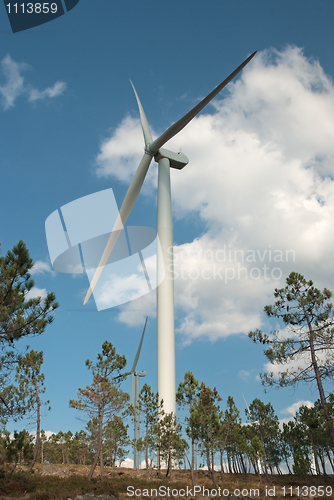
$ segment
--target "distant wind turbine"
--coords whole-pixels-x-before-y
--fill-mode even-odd
[[[175,353],[173,259],[173,233],[170,183],[170,168],[182,169],[188,162],[188,158],[182,153],[175,153],[161,147],[183,129],[251,60],[257,52],[253,52],[246,60],[206,97],[184,116],[172,125],[161,135],[157,139],[153,140],[147,119],[137,93],[133,86],[139,109],[145,144],[145,152],[126,194],[113,229],[87,292],[84,302],[85,305],[95,287],[112,250],[135,203],[140,191],[153,157],[158,164],[158,206],[157,229],[161,250],[157,252],[157,278],[159,284],[157,288],[157,310],[158,388],[159,398],[163,400],[165,413],[176,412],[175,389]]]
[[[131,402],[134,409],[134,439],[136,440],[140,438],[140,415],[138,409],[137,409],[139,393],[140,393],[140,377],[144,377],[147,375],[146,371],[136,371],[136,368],[139,358],[143,341],[148,319],[148,316],[145,322],[144,327],[139,345],[133,364],[131,371],[123,374],[116,378],[121,378],[121,376],[124,380],[127,376],[131,375]],[[139,452],[134,446],[134,467],[135,469],[139,468]]]

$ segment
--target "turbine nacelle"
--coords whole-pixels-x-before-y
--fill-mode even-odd
[[[154,157],[155,161],[158,163],[161,158],[167,158],[169,161],[171,169],[172,168],[180,170],[184,168],[189,162],[189,160],[185,154],[181,152],[177,153],[171,151],[164,148],[160,148]]]
[[[146,371],[139,372],[141,371],[135,371],[134,374],[134,376],[143,377],[145,377],[147,375]]]

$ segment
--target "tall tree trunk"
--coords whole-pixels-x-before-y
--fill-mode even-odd
[[[149,479],[149,475],[150,475],[149,471],[149,467],[148,450],[148,445],[149,447],[148,439],[148,435],[149,431],[148,426],[148,415],[146,418],[146,426],[145,445],[145,456],[146,470],[146,474],[147,480]]]
[[[246,474],[247,472],[243,457],[242,453],[240,453],[239,456],[240,456],[240,460],[242,468],[243,473]]]
[[[208,471],[211,476],[214,488],[217,488],[217,484],[215,476],[214,466],[214,462],[211,460],[210,459],[210,454],[212,458],[212,449],[210,445],[210,448],[207,449],[207,461]]]
[[[331,465],[332,470],[334,473],[334,467],[332,459],[330,455],[328,447],[326,445],[326,454]]]
[[[314,459],[314,463],[315,469],[316,474],[319,474],[320,472],[319,464],[318,459],[316,446],[314,444],[312,438],[311,439],[311,444],[312,454]]]
[[[103,450],[103,446],[101,446],[100,453],[100,476],[103,477],[104,473],[104,467]]]
[[[102,447],[103,433],[103,419],[104,409],[103,404],[99,411],[98,424],[99,431],[98,434],[98,439],[97,448],[94,457],[92,465],[88,475],[88,481],[91,481],[93,474],[101,454]]]
[[[37,420],[36,437],[34,451],[33,458],[28,470],[29,474],[31,472],[37,459],[40,443],[40,412],[41,402],[39,396],[37,381],[35,381],[35,390],[36,400]]]
[[[322,455],[323,454],[319,455],[320,460],[323,471],[323,475],[327,476],[325,475],[327,475],[326,470],[326,468],[324,458]]]
[[[170,470],[170,478],[172,481],[173,468],[172,457],[171,448],[171,444],[169,440],[168,449],[168,466]]]
[[[223,467],[223,456],[224,450],[220,450],[220,475],[222,483],[223,483],[223,476],[224,472]]]
[[[290,475],[292,474],[292,472],[289,465],[288,458],[287,454],[284,454],[284,457],[287,468]]]
[[[228,453],[227,458],[228,466],[228,470],[231,475],[232,472],[231,465],[230,454],[231,453]]]
[[[315,375],[321,403],[324,413],[325,418],[328,424],[328,428],[332,447],[333,452],[334,450],[334,432],[333,421],[330,414],[326,400],[323,387],[320,373],[315,353],[314,344],[313,340],[314,334],[312,327],[305,308],[303,308],[307,321],[309,330],[310,338],[310,343],[311,357],[313,368]]]
[[[196,486],[195,485],[194,474],[195,454],[195,441],[193,437],[192,436],[191,443],[191,477],[192,487]]]

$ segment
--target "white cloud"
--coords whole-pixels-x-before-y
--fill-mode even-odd
[[[28,94],[28,100],[32,102],[41,99],[47,98],[52,98],[63,94],[66,88],[66,82],[57,81],[53,86],[41,91],[25,84],[25,80],[21,73],[30,67],[25,63],[19,63],[13,60],[9,54],[1,61],[1,66],[2,72],[6,79],[5,85],[0,86],[0,93],[2,96],[2,103],[5,110],[15,105],[15,102],[20,95]]]
[[[312,363],[310,351],[306,351],[302,353],[297,358],[287,363],[281,364],[268,362],[264,364],[263,373],[272,373],[275,380],[279,380],[280,373],[284,372],[287,370],[291,371],[297,374],[299,373],[303,374],[310,373],[310,377],[312,373],[314,378],[314,372],[312,367]],[[328,350],[324,349],[325,350],[317,350],[316,356],[319,366],[324,365],[326,360],[328,357]],[[288,335],[284,335],[284,338],[297,338],[291,331],[289,335],[289,329],[290,328],[286,328],[283,332],[287,332]]]
[[[47,430],[49,431],[45,431],[45,435],[48,440],[51,436],[56,434],[55,432],[51,431]],[[33,431],[29,432],[29,434],[35,438],[36,436],[36,431]],[[11,433],[10,435],[10,439],[13,440],[14,438],[14,433]]]
[[[300,400],[297,402],[292,404],[292,405],[281,410],[280,409],[280,413],[287,415],[289,415],[293,417],[297,412],[301,406],[305,406],[308,408],[312,408],[314,405],[315,404],[307,400]]]
[[[263,305],[272,303],[274,289],[285,285],[285,277],[292,271],[301,272],[308,279],[313,279],[319,288],[333,286],[332,259],[334,248],[333,228],[334,212],[334,86],[317,61],[307,59],[300,48],[287,46],[282,52],[273,49],[260,52],[243,71],[239,79],[228,86],[229,96],[222,100],[215,99],[212,114],[200,114],[165,147],[184,151],[190,159],[190,165],[180,172],[172,170],[172,190],[174,215],[179,218],[194,216],[203,223],[203,234],[195,240],[176,247],[175,271],[179,274],[175,284],[175,300],[178,317],[178,330],[185,343],[205,337],[213,341],[231,334],[245,333],[263,324]],[[139,121],[127,117],[102,145],[97,160],[97,174],[116,178],[128,184],[138,165],[143,145]],[[156,171],[152,167],[144,184],[147,193],[155,193]],[[199,249],[210,257],[182,261],[179,257],[183,252],[194,255]],[[225,261],[220,260],[225,250]]]
[[[117,320],[129,326],[143,325],[147,316],[153,318],[156,316],[156,290],[146,294],[139,298],[134,300],[130,303],[123,306],[120,312],[117,317]]]
[[[100,152],[96,159],[96,163],[97,167],[96,172],[99,177],[113,177],[126,183],[129,183],[140,160],[140,154],[143,149],[143,140],[140,134],[140,120],[127,116],[113,133],[111,137],[103,141],[100,146]]]
[[[129,468],[133,468],[134,466],[134,460],[128,457],[123,460],[116,460],[115,464],[117,468],[118,467]],[[145,469],[146,467],[146,461],[145,463]]]
[[[46,289],[42,289],[35,287],[34,287],[27,293],[26,298],[27,300],[40,297],[42,298],[46,298],[47,294],[47,293]]]
[[[145,277],[136,274],[132,274],[128,276],[118,276],[114,274],[109,274],[111,275],[104,279],[101,287],[94,290],[94,296],[96,303],[100,305],[100,309],[110,307],[128,302],[139,296],[144,295],[148,289]]]
[[[58,81],[52,86],[54,87],[49,87],[42,91],[40,91],[36,89],[31,89],[29,92],[29,101],[34,101],[48,97],[51,98],[61,95],[65,91],[66,87],[66,83],[64,82]]]
[[[8,109],[9,107],[13,106],[15,101],[18,96],[24,92],[24,79],[20,73],[28,67],[25,63],[18,63],[13,60],[8,54],[1,62],[2,71],[5,76],[7,80],[6,85],[0,87],[0,92],[2,95],[4,109]]]
[[[251,374],[251,371],[241,370],[238,373],[238,375],[242,380],[247,381],[248,381]]]
[[[292,420],[295,415],[301,406],[305,406],[308,408],[312,408],[315,404],[307,400],[299,400],[291,405],[291,406],[285,408],[279,411],[284,415],[287,415],[287,417],[279,420],[281,428],[282,426],[283,428],[283,423],[287,423]]]
[[[108,139],[107,137],[100,145],[100,151],[96,158],[96,174],[100,177],[110,177],[129,184],[139,164],[144,152],[144,141],[141,127],[139,119],[127,115]],[[153,162],[148,172],[145,183],[142,189],[146,193],[150,192],[147,186],[156,186],[156,169],[152,168]]]
[[[53,275],[55,275],[55,273],[48,262],[40,261],[35,261],[33,267],[30,271],[31,276],[32,275],[37,274],[42,274],[49,273]]]

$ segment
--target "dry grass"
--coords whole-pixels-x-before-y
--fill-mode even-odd
[[[64,500],[83,493],[108,494],[123,499],[129,500],[133,499],[182,498],[171,494],[182,489],[192,490],[189,471],[173,471],[173,480],[168,479],[163,472],[159,474],[155,471],[151,471],[149,480],[146,479],[146,471],[119,468],[115,469],[105,468],[104,478],[99,478],[99,469],[97,468],[92,482],[86,481],[89,467],[74,465],[58,465],[47,470],[60,475],[41,475],[47,467],[37,464],[33,474],[29,475],[25,470],[19,470],[8,480],[0,480],[0,499],[41,500]],[[297,499],[299,486],[299,498],[304,499],[334,499],[334,494],[326,495],[326,486],[334,488],[334,477],[330,476],[326,478],[310,476],[304,479],[289,475],[279,476],[270,476],[270,483],[261,475],[261,483],[259,477],[252,474],[223,474],[223,482],[218,472],[216,478],[221,491],[217,498],[224,499],[228,498],[227,489],[231,496],[236,489],[253,498],[274,498],[281,499],[286,498]],[[205,472],[197,471],[195,482],[198,487],[205,488],[210,492],[202,491],[195,498],[213,498],[214,494],[212,482]],[[130,497],[126,492],[129,486],[141,491],[142,495]],[[159,491],[159,486],[164,488],[166,495],[155,496],[155,490]],[[189,495],[182,496],[189,500],[195,496],[191,490]],[[311,494],[310,487],[314,485],[317,489],[315,494]],[[324,487],[324,494],[321,496],[321,490],[320,486]],[[300,490],[304,486],[309,489]],[[273,495],[273,488],[275,488],[275,495]],[[167,488],[170,488],[168,497]],[[283,488],[285,486],[285,497]]]

